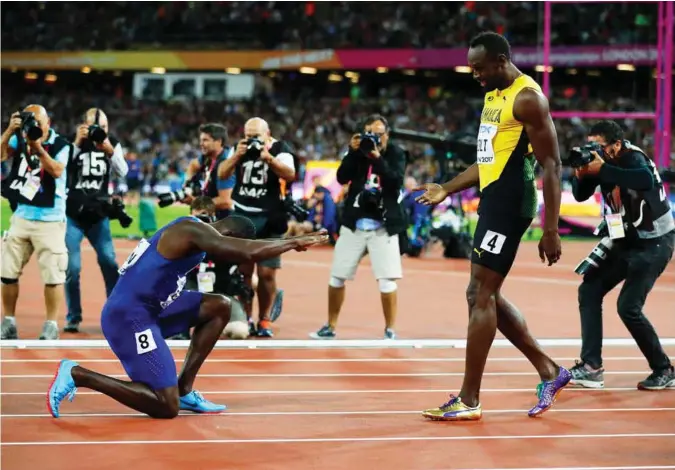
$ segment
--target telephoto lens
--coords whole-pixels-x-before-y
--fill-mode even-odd
[[[607,258],[613,246],[613,241],[608,237],[603,237],[586,258],[579,263],[575,269],[575,273],[584,276],[589,270],[598,268]]]

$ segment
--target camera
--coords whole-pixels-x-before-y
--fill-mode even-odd
[[[234,265],[229,269],[228,282],[224,290],[224,294],[237,297],[244,303],[250,303],[254,296],[254,290],[245,283],[243,274],[239,271],[237,266]]]
[[[107,134],[103,128],[96,124],[88,126],[88,139],[97,144],[103,143],[107,137]]]
[[[601,157],[603,154],[603,150],[602,146],[594,142],[591,142],[581,147],[575,147],[570,152],[567,161],[572,168],[579,168],[584,166],[593,161],[594,157],[591,153],[593,151],[597,152]]]
[[[123,202],[119,199],[114,198],[110,201],[105,201],[103,204],[103,212],[109,219],[114,220],[118,220],[120,224],[123,228],[128,228],[134,220],[125,212],[125,206]]]
[[[376,149],[381,143],[380,137],[372,132],[365,132],[360,135],[361,139],[359,145],[359,149],[364,153],[368,154]]]
[[[265,145],[263,141],[257,138],[251,138],[246,141],[247,149],[247,153],[254,155],[259,156]]]
[[[575,273],[582,276],[592,269],[598,268],[607,258],[613,246],[613,242],[608,236],[602,238],[589,254],[589,255],[580,262],[575,269]]]
[[[28,140],[33,141],[40,139],[43,135],[43,132],[33,112],[26,112],[20,111],[20,118],[22,122],[21,127],[21,132],[25,134]]]
[[[163,208],[169,206],[177,202],[181,201],[189,194],[195,197],[201,196],[202,192],[199,180],[200,175],[199,173],[189,180],[182,189],[166,193],[158,194],[158,207]]]
[[[370,213],[372,214],[380,211],[382,200],[382,191],[378,188],[367,188],[360,193],[358,197],[359,205],[366,213]]]
[[[283,205],[284,209],[287,213],[295,218],[298,222],[302,222],[306,221],[309,215],[309,212],[295,202],[289,192],[285,197],[283,201]]]

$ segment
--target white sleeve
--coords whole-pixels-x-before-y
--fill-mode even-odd
[[[276,159],[281,163],[290,168],[294,171],[296,171],[294,163],[294,159],[292,155],[290,153],[286,152],[281,152],[274,158]]]
[[[119,177],[125,177],[128,172],[128,165],[124,157],[124,152],[122,146],[118,142],[114,149],[114,153],[111,157],[111,162],[113,174]]]

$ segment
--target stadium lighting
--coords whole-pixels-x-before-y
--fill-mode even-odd
[[[166,71],[167,70],[163,67],[155,67],[151,68],[151,73],[156,74],[164,74]]]
[[[298,70],[303,74],[312,74],[312,75],[317,73],[317,69],[312,67],[302,67]]]
[[[376,69],[377,73],[384,73],[388,72],[388,68],[386,67],[377,67]]]
[[[85,74],[89,74],[91,72],[91,68],[87,66],[83,67],[82,66],[81,73]]]
[[[617,66],[617,70],[622,71],[631,71],[631,72],[635,71],[635,66],[631,64],[618,64]]]
[[[467,74],[472,72],[471,68],[468,66],[456,66],[455,68],[454,66],[454,71],[458,73],[467,73]]]
[[[236,67],[227,67],[225,71],[226,73],[236,75],[241,73],[241,69]]]

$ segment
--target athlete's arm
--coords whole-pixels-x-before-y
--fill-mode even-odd
[[[189,232],[189,236],[193,246],[198,250],[206,252],[208,256],[216,260],[236,264],[257,262],[278,256],[288,251],[300,249],[318,243],[322,243],[328,239],[325,234],[286,239],[262,240],[252,240],[223,236],[214,228],[207,224],[190,223],[186,228]]]
[[[479,184],[479,174],[478,165],[475,163],[464,171],[448,182],[441,185],[442,189],[450,195],[472,187]]]
[[[517,95],[513,109],[514,117],[523,124],[537,160],[543,169],[543,188],[545,209],[544,232],[557,232],[561,199],[561,162],[556,131],[550,113],[547,99],[540,93],[526,88]]]

